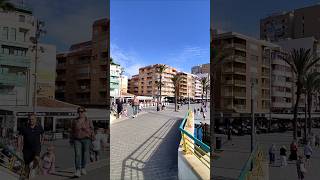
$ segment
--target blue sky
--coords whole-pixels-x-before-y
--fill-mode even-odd
[[[32,7],[34,15],[38,18],[46,23],[45,30],[46,28],[47,34],[41,38],[41,42],[56,45],[58,52],[67,51],[72,44],[81,42],[91,40],[92,29],[91,28],[94,21],[98,19],[104,18],[108,16],[108,5],[107,0],[24,0],[26,4]],[[13,1],[21,2],[21,0],[15,0]]]
[[[210,0],[111,0],[110,4],[111,32],[111,57],[125,68],[126,75],[133,75],[137,73],[139,68],[146,65],[158,63],[163,63],[175,67],[179,70],[190,72],[192,66],[204,63],[209,63],[210,29]]]
[[[250,35],[259,38],[259,26],[260,19],[265,17],[273,13],[285,11],[289,11],[295,9],[308,6],[313,5],[320,2],[319,0],[257,0],[211,0],[211,19],[212,27],[229,31],[234,31],[248,35]]]

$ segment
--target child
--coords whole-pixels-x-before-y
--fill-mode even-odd
[[[104,147],[103,147],[106,143],[106,137],[102,134],[100,130],[95,129],[95,139],[96,140],[92,141],[91,149],[90,153],[91,152],[90,158],[91,162],[98,161],[99,159],[101,149],[104,149]]]
[[[126,116],[124,117],[128,117],[128,114],[127,107],[124,107],[123,114],[124,115]]]
[[[287,152],[286,154],[287,151],[285,147],[286,146],[282,146],[280,149],[281,162],[281,166],[285,167],[286,165],[287,167]]]
[[[54,173],[55,169],[55,155],[53,151],[53,146],[51,145],[47,148],[47,152],[44,154],[43,155],[41,159],[42,161],[41,170],[43,175],[46,175]]]

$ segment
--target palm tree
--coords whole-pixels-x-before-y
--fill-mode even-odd
[[[208,86],[207,87],[208,81],[207,77],[202,77],[200,80],[202,87],[202,103],[203,101],[204,93],[205,93]]]
[[[175,95],[174,94],[175,98],[175,110],[177,113],[177,101],[178,91],[179,83],[181,79],[181,76],[177,74],[175,75],[171,78],[171,79],[174,85],[174,89],[175,89],[174,93]]]
[[[292,49],[289,54],[284,55],[280,55],[280,58],[284,60],[284,61],[288,63],[294,73],[296,78],[296,82],[295,82],[297,90],[296,91],[296,100],[295,105],[293,111],[294,115],[293,124],[293,137],[295,141],[297,138],[297,119],[298,107],[302,91],[304,78],[312,66],[320,60],[320,58],[318,58],[314,57],[310,49],[307,50],[303,48],[299,48],[301,49]]]
[[[1,9],[5,11],[11,11],[15,10],[15,6],[7,0],[0,0],[0,9]]]
[[[305,122],[304,135],[305,141],[307,137],[307,123],[308,125],[308,131],[309,135],[311,133],[312,125],[311,115],[312,103],[312,97],[316,91],[320,89],[320,73],[318,72],[312,72],[307,74],[304,80],[304,84],[305,92],[307,100],[308,118],[308,122]]]
[[[162,75],[168,67],[165,65],[159,65],[157,71],[158,74],[159,72],[160,76],[160,81],[159,86],[160,94],[159,98],[160,96],[160,103],[162,99],[162,84],[163,86],[162,79]],[[159,102],[158,100],[157,109],[158,109]]]
[[[218,65],[224,62],[233,54],[233,50],[229,48],[223,43],[222,43],[215,41],[211,41],[210,44],[210,80],[210,100],[211,107],[210,110],[210,120],[211,118],[210,127],[210,142],[212,146],[211,150],[211,154],[214,154],[215,140],[214,130],[215,126],[215,122],[214,113],[215,113],[214,106],[214,83],[216,68]],[[215,161],[209,161],[213,163]],[[211,164],[212,166],[213,168],[213,164]]]

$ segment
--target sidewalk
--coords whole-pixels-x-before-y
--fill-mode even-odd
[[[224,135],[216,135],[222,137],[223,141],[222,150],[225,150],[220,154],[220,158],[215,160],[213,170],[214,176],[213,176],[215,180],[236,180],[240,174],[243,167],[247,161],[249,157],[251,144],[250,143],[250,135],[242,136],[232,136],[232,141],[227,141],[227,137]],[[288,161],[288,167],[280,167],[279,149],[284,144],[289,152],[291,141],[292,143],[292,132],[290,131],[285,133],[279,133],[263,134],[257,135],[257,141],[262,148],[265,153],[265,157],[268,161],[268,150],[273,142],[276,146],[277,151],[276,156],[277,160],[275,164],[269,166],[269,178],[273,180],[293,180],[297,179],[296,166],[295,161]],[[305,180],[312,180],[319,179],[320,175],[320,171],[318,170],[320,166],[320,148],[314,149],[314,153],[311,159],[311,168],[307,169],[308,171]],[[303,147],[299,147],[299,152],[303,153]],[[320,133],[320,129],[315,129],[314,132]]]

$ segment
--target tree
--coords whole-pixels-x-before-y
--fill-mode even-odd
[[[11,3],[10,4],[9,0],[0,0],[0,9],[4,10],[5,11],[14,11],[15,10],[15,6]]]
[[[160,75],[160,81],[159,86],[160,94],[159,98],[160,96],[160,103],[162,100],[162,84],[163,86],[162,79],[162,75],[168,67],[165,65],[159,65],[157,69],[157,73],[161,74]],[[157,105],[157,109],[158,109],[159,101],[158,101]]]
[[[216,69],[218,65],[224,62],[233,54],[233,49],[229,48],[222,42],[215,41],[211,41],[210,44],[210,80],[210,100],[211,107],[210,110],[210,116],[211,120],[210,125],[210,142],[212,146],[211,147],[211,154],[214,154],[215,140],[214,130],[215,126],[215,122],[214,113],[215,113],[214,106],[214,82]],[[212,163],[215,161],[211,161]]]
[[[203,103],[203,98],[205,93],[208,86],[207,83],[208,85],[208,78],[206,77],[202,77],[200,80],[202,87],[202,101]]]
[[[174,85],[174,89],[175,89],[174,93],[175,101],[175,110],[177,113],[177,99],[178,93],[179,83],[181,79],[181,76],[177,74],[175,75],[171,78],[171,79]]]
[[[297,116],[299,103],[302,91],[304,78],[312,66],[320,60],[320,58],[318,58],[314,57],[310,49],[307,49],[301,48],[299,49],[292,49],[289,53],[284,55],[280,55],[280,58],[284,60],[291,68],[291,69],[295,75],[296,81],[295,83],[297,88],[296,93],[296,100],[295,105],[293,111],[294,115],[293,124],[293,137],[295,141],[297,138]]]
[[[308,131],[309,135],[311,133],[312,125],[311,115],[312,103],[312,98],[315,92],[320,89],[320,73],[318,72],[309,72],[306,76],[304,80],[304,84],[305,92],[307,100],[307,107],[306,107],[308,110],[308,120],[309,121],[305,122],[304,135],[305,141],[307,137],[307,124],[308,126]]]

